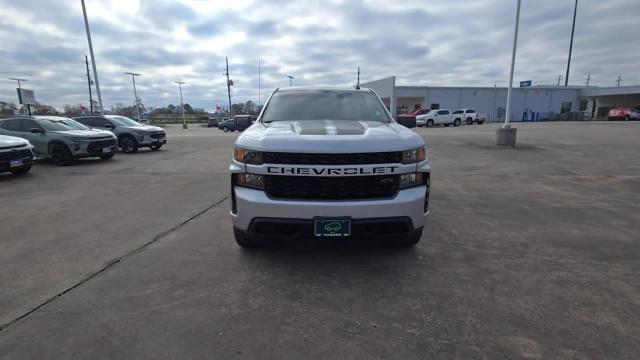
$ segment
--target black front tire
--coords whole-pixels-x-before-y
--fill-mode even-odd
[[[138,145],[137,141],[133,136],[129,135],[124,135],[118,140],[119,145],[123,152],[128,153],[134,153],[138,151]]]
[[[240,230],[235,227],[233,229],[234,233],[234,237],[238,245],[243,248],[256,248],[261,246],[261,244],[255,241],[256,240],[247,236]]]
[[[423,227],[420,228],[415,230],[414,231],[414,232],[409,235],[404,239],[397,244],[400,246],[406,246],[408,247],[416,245],[421,239],[423,231]]]
[[[225,127],[222,128],[223,132],[229,132],[229,128],[225,126]]]
[[[105,160],[106,160],[110,159],[114,157],[114,154],[112,153],[108,154],[105,154],[99,155],[100,159]]]
[[[459,119],[455,119],[453,125],[456,127],[460,126],[461,122],[461,120]]]
[[[478,120],[477,123],[479,125],[483,124],[485,122],[482,120]]]
[[[11,169],[9,170],[12,174],[17,175],[25,174],[30,171],[31,167],[31,165],[26,165],[28,166],[24,166],[17,168]]]
[[[70,150],[68,149],[66,145],[60,144],[53,144],[50,149],[50,156],[58,166],[66,166],[71,165],[74,161],[73,157]]]

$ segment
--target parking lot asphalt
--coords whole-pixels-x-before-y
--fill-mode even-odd
[[[24,177],[0,174],[0,359],[86,359],[105,358],[202,359],[206,358],[313,359],[422,359],[426,358],[637,359],[640,346],[640,123],[589,122],[518,124],[518,148],[494,148],[496,124],[415,130],[426,137],[432,168],[432,213],[421,242],[415,248],[315,246],[246,251],[235,245],[228,213],[228,164],[235,135],[204,128],[168,128],[168,145],[159,151],[117,155],[113,160],[83,160],[71,167],[59,167],[42,160]]]

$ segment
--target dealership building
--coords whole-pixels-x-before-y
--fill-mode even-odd
[[[593,86],[540,86],[513,87],[512,91],[511,114],[510,119],[514,121],[537,119],[553,119],[576,120],[584,118],[591,119],[599,119],[606,118],[609,109],[615,107],[633,107],[640,106],[640,86],[597,87]],[[482,113],[487,113],[489,121],[503,121],[505,116],[507,91],[507,87],[465,87],[396,85],[396,77],[393,76],[361,84],[361,86],[374,89],[394,116],[420,108],[441,109],[454,109],[470,108]]]

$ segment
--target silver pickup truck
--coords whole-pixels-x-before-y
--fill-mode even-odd
[[[347,88],[288,88],[274,90],[257,121],[236,139],[231,167],[231,215],[236,242],[242,247],[253,247],[284,238],[336,238],[347,241],[352,238],[388,241],[405,245],[414,245],[419,241],[428,215],[430,176],[431,169],[425,151],[425,143],[422,137],[394,120],[378,96],[372,90]]]

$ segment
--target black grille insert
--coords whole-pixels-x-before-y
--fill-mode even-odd
[[[401,162],[401,152],[385,152],[363,153],[339,153],[335,154],[321,153],[295,153],[273,152],[263,152],[264,163],[276,164],[334,165],[365,164],[396,163]]]
[[[0,161],[8,161],[27,158],[33,158],[33,154],[31,150],[29,149],[20,149],[22,150],[8,151],[4,152],[0,152]]]
[[[279,199],[312,200],[346,200],[367,199],[388,198],[394,196],[398,189],[398,175],[364,176],[342,177],[318,177],[296,176],[277,176],[269,175],[265,177],[265,190],[268,196]]]
[[[151,133],[150,136],[152,138],[160,138],[165,137],[165,133],[163,132],[158,132],[154,133]]]
[[[108,139],[110,140],[106,140],[94,141],[89,144],[87,148],[87,152],[92,153],[102,153],[103,148],[108,147],[116,146],[116,140],[114,139]]]

